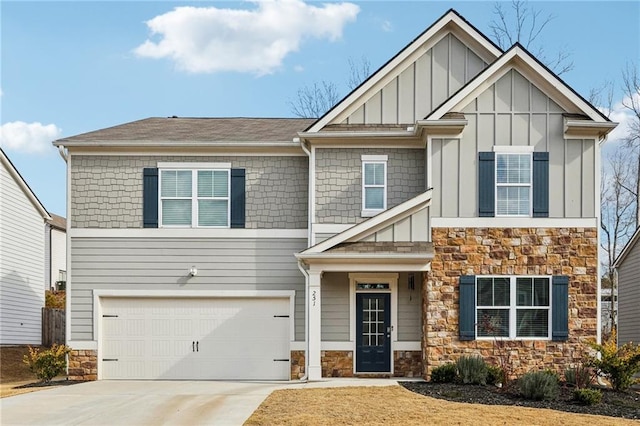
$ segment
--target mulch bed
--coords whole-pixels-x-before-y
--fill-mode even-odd
[[[573,388],[567,387],[562,387],[558,398],[552,401],[533,401],[522,398],[515,390],[498,389],[494,386],[483,386],[425,382],[399,382],[403,386],[409,390],[425,396],[457,402],[491,405],[509,405],[536,408],[543,408],[574,413],[600,415],[640,420],[640,393],[635,391],[617,392],[607,389],[602,389],[603,397],[601,403],[591,406],[578,405],[572,398]]]
[[[15,387],[15,389],[31,388],[48,387],[52,387],[72,385],[81,383],[85,383],[85,381],[71,380],[64,379],[62,380],[54,380],[47,382],[39,382],[31,383]]]

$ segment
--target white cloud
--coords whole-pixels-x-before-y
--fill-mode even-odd
[[[293,69],[294,71],[298,72],[302,72],[304,71],[304,67],[301,65],[295,65]]]
[[[611,121],[619,123],[619,124],[613,131],[609,133],[608,138],[609,141],[616,142],[622,141],[631,131],[631,124],[635,118],[630,110],[623,105],[623,103],[629,105],[631,104],[631,98],[627,96],[624,99],[618,102],[613,106],[611,112],[604,108],[599,108],[603,113],[609,117]],[[634,101],[640,105],[640,92],[633,94]]]
[[[20,121],[4,123],[0,128],[0,146],[4,149],[28,153],[44,153],[52,149],[51,142],[61,136],[61,129],[54,124],[44,125],[38,122],[27,123]]]
[[[171,58],[181,70],[196,73],[210,73],[224,71],[248,72],[260,75],[272,73],[280,66],[287,55],[298,50],[304,40],[314,38],[335,41],[341,38],[343,29],[346,24],[355,20],[361,8],[351,3],[331,3],[316,7],[299,0],[276,0],[272,1],[252,1],[258,6],[251,10],[208,7],[177,7],[173,11],[157,16],[146,22],[153,36],[159,37],[157,41],[149,39],[133,50],[138,56],[153,58]]]
[[[393,26],[391,22],[387,20],[383,20],[381,24],[381,27],[384,32],[389,32],[393,31]]]

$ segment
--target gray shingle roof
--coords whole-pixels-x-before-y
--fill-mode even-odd
[[[82,143],[157,142],[291,142],[298,132],[308,127],[316,119],[284,118],[148,118],[57,140],[55,144]]]

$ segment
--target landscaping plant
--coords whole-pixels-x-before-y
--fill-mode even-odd
[[[456,381],[457,375],[457,369],[455,364],[451,363],[449,363],[436,367],[432,370],[431,377],[431,381],[438,383],[452,383]]]
[[[501,367],[492,365],[487,365],[487,384],[492,385],[502,385],[506,383],[506,376],[505,371]]]
[[[486,385],[487,381],[488,369],[486,364],[483,358],[479,356],[461,356],[456,363],[459,378],[463,384],[473,384]]]
[[[519,379],[518,384],[522,396],[528,399],[535,400],[551,400],[556,398],[559,393],[559,384],[557,375],[548,371],[538,371],[527,373]]]
[[[567,368],[564,372],[565,381],[566,383],[579,389],[587,388],[592,382],[594,377],[591,368],[580,364],[575,367],[571,368]]]
[[[66,355],[72,350],[65,345],[58,345],[54,343],[49,349],[42,350],[29,346],[29,354],[24,356],[23,361],[41,382],[46,383],[64,371],[66,367]]]
[[[590,343],[590,346],[600,353],[600,357],[592,354],[589,364],[606,377],[611,383],[614,390],[619,391],[628,389],[634,383],[633,376],[640,371],[640,345],[629,342],[618,348],[616,342],[616,331],[614,330],[611,334],[610,338],[603,344]]]
[[[573,393],[573,397],[575,401],[582,405],[594,405],[600,403],[602,399],[602,391],[595,389],[575,389]]]

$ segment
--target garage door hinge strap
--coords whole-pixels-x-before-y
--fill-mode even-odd
[[[272,360],[275,361],[280,362],[280,361],[284,362],[288,362],[291,360],[289,359],[276,359]]]
[[[288,318],[291,316],[287,315],[274,315],[274,318]]]
[[[104,358],[103,357],[102,361],[118,361],[118,359]]]
[[[101,316],[104,318],[116,318],[119,316],[117,315],[111,315],[105,314]]]

